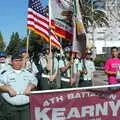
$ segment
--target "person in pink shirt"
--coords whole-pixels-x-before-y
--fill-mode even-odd
[[[112,58],[110,58],[106,61],[105,66],[105,73],[107,74],[108,78],[108,83],[111,84],[115,84],[120,83],[120,80],[117,79],[116,76],[118,69],[119,71],[120,65],[120,58],[118,58],[118,53],[119,55],[118,48],[117,47],[113,47],[112,46],[111,51]]]

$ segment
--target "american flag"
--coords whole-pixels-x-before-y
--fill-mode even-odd
[[[50,22],[48,14],[48,9],[47,9],[48,7],[43,5],[40,0],[29,0],[28,8],[28,12],[27,25],[28,29],[32,30],[36,33],[43,37],[44,38],[45,38],[49,43],[51,39],[51,43],[54,47],[55,46],[59,48],[61,48],[61,46],[55,33],[54,30],[51,29],[49,25],[49,20]],[[54,23],[52,19],[51,24],[52,22],[52,26],[54,26]]]

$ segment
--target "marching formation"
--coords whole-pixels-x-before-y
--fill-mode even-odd
[[[87,51],[86,56],[83,58],[82,59],[80,53],[72,53],[72,51],[70,47],[66,47],[64,50],[64,52],[62,52],[59,50],[52,50],[51,52],[49,48],[45,48],[43,53],[40,54],[39,57],[38,65],[36,66],[40,66],[38,68],[39,74],[38,74],[41,79],[39,80],[40,84],[39,82],[40,85],[38,85],[39,89],[44,90],[52,89],[67,88],[77,87],[92,86],[93,73],[95,72],[95,68],[94,63],[91,57],[91,51]]]
[[[31,91],[34,90],[48,90],[53,89],[70,88],[77,87],[92,86],[92,82],[94,71],[95,73],[95,68],[94,63],[91,57],[91,52],[87,51],[85,58],[81,58],[81,55],[77,53],[72,54],[70,47],[66,47],[62,53],[60,50],[51,50],[51,52],[49,48],[44,48],[42,52],[38,54],[39,58],[38,63],[34,62],[33,57],[33,56],[29,57],[26,53],[26,50],[19,52],[21,53],[16,53],[11,56],[7,56],[5,52],[0,52],[0,92],[1,90],[0,99],[0,120],[30,120],[29,97]]]
[[[94,74],[96,70],[95,68],[94,61],[92,55],[92,51],[86,49],[85,54],[83,57],[80,52],[73,53],[71,47],[66,47],[62,50],[63,49],[52,49],[48,48],[43,48],[36,59],[35,58],[34,56],[29,56],[26,49],[21,50],[20,53],[16,53],[11,56],[6,56],[8,55],[4,52],[0,52],[0,120],[30,120],[30,116],[29,96],[33,90],[38,91],[44,90],[59,89],[74,88],[81,87],[94,86]],[[119,56],[119,52],[117,47],[112,47],[111,49],[111,53],[112,57],[107,60],[104,65],[105,71],[105,72],[108,76],[108,84],[115,84],[119,83],[120,76],[119,71],[119,67],[120,61]]]

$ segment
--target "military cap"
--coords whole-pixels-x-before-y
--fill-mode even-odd
[[[12,56],[11,60],[15,59],[20,60],[24,59],[23,58],[23,56],[19,53],[14,53]]]
[[[0,52],[0,57],[7,57],[7,54],[4,52]]]

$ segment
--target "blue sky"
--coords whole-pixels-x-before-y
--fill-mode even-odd
[[[9,40],[10,40],[10,36],[12,33],[13,32],[19,32],[21,38],[23,38],[26,34],[26,25],[27,11],[28,1],[26,0],[1,0],[0,9],[0,31],[2,32],[3,36],[4,39],[7,44],[8,44]]]
[[[20,34],[20,38],[23,38],[26,34],[27,17],[28,1],[29,0],[1,0],[0,9],[0,31],[2,32],[4,40],[5,40],[5,41],[7,45],[10,39],[10,35],[11,37],[12,32],[18,32]],[[46,4],[47,3],[46,1],[48,0],[41,0],[42,3]]]
[[[0,7],[0,31],[2,32],[5,43],[8,44],[10,39],[10,37],[13,31],[14,32],[18,32],[20,36],[20,38],[23,38],[26,34],[27,17],[28,1],[29,0],[1,0]],[[46,1],[48,0],[40,0],[43,1],[41,2],[45,4],[47,3]]]

